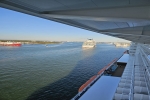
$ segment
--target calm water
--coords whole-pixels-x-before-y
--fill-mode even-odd
[[[0,100],[69,100],[76,95],[79,87],[91,77],[97,73],[101,69],[111,61],[115,58],[119,58],[126,49],[124,48],[116,48],[115,46],[106,44],[97,44],[97,47],[93,49],[83,50],[82,47],[82,43],[65,43],[61,44],[52,44],[47,47],[43,45],[24,45],[21,47],[0,47]]]

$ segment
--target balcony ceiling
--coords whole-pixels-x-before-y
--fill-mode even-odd
[[[149,44],[150,42],[150,0],[0,0],[0,7],[1,7],[17,11],[35,16],[58,22],[77,27],[88,30],[107,35],[124,39],[129,40],[134,42],[145,43]]]

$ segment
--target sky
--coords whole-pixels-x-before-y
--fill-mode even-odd
[[[127,42],[127,41],[122,39],[116,38],[110,36],[104,35],[86,30],[63,24],[45,19],[44,19],[37,17],[14,11],[2,8],[0,8],[0,39],[7,40],[37,40],[56,41],[84,41],[88,39],[93,39],[97,42]]]

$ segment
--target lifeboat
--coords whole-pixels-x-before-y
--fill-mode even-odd
[[[92,77],[85,83],[79,88],[78,92],[81,92],[86,88],[92,83],[93,83],[93,82],[97,77],[97,75],[96,75]]]

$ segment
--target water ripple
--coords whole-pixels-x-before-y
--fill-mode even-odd
[[[0,47],[0,69],[1,67],[0,74],[0,100],[26,100],[24,99],[31,100],[70,100],[77,92],[79,87],[85,82],[92,76],[94,75],[101,69],[111,61],[115,58],[120,57],[125,50],[125,48],[116,48],[111,45],[101,44],[97,44],[97,48],[85,50],[81,48],[82,43],[64,43],[59,45],[57,44],[48,45],[48,47],[41,45],[24,45],[20,48],[16,48]]]

